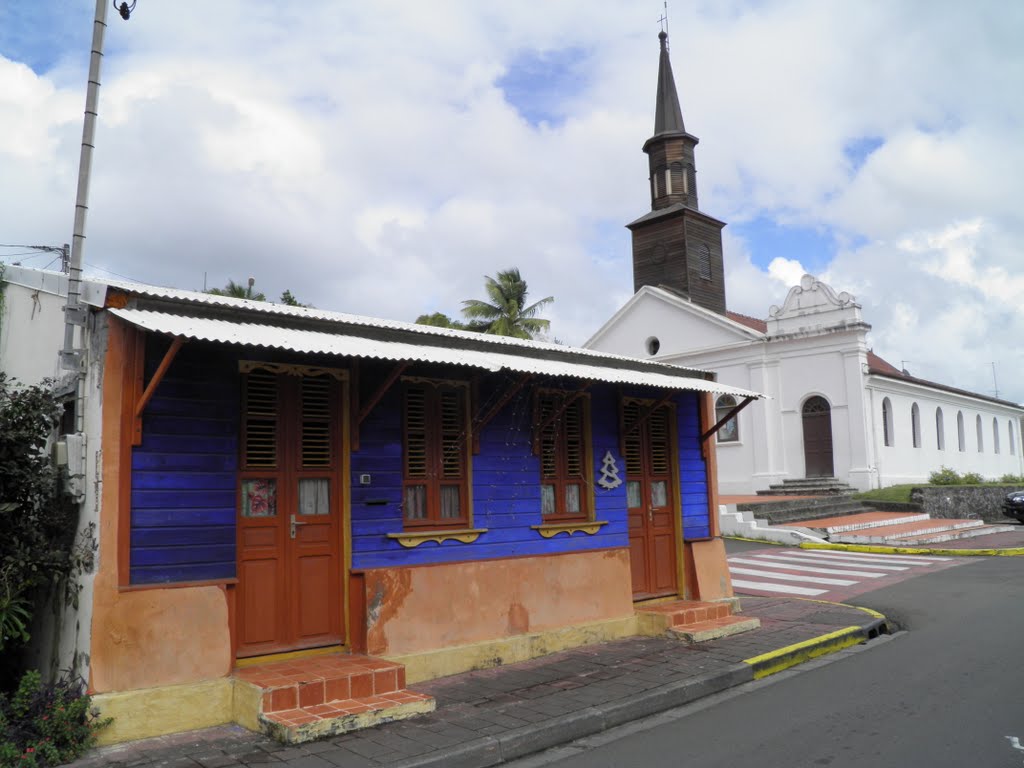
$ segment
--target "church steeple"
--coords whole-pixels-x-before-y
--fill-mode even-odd
[[[643,151],[648,154],[651,212],[628,225],[633,235],[634,291],[645,285],[666,287],[715,312],[725,313],[724,273],[722,255],[721,230],[725,224],[699,211],[694,151],[699,139],[686,131],[667,47],[667,35],[663,30],[659,35],[660,49],[654,133],[643,145]]]
[[[685,133],[682,115],[667,48],[667,33],[663,31],[659,33],[660,47],[660,53],[654,135],[666,133]]]

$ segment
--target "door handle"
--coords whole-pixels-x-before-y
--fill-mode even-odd
[[[653,507],[649,506],[647,512],[648,522],[651,523],[653,522]]]
[[[290,538],[295,540],[297,531],[297,526],[307,525],[308,523],[295,520],[297,515],[293,514],[290,517]]]

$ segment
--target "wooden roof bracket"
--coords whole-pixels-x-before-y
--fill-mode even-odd
[[[593,382],[587,381],[577,391],[572,393],[567,397],[563,401],[559,408],[554,411],[544,422],[534,428],[533,447],[533,452],[538,455],[540,451],[540,436],[547,427],[557,419],[562,416],[569,406],[584,395]]]
[[[716,423],[711,428],[701,435],[701,442],[704,443],[713,435],[719,431],[727,422],[733,418],[748,405],[758,398],[748,396],[738,405],[731,410]]]
[[[145,388],[135,406],[133,417],[132,445],[137,446],[141,444],[142,438],[142,414],[146,406],[151,399],[174,359],[187,339],[181,336],[175,336],[150,381]],[[140,354],[138,360],[142,359]]]
[[[479,434],[491,421],[526,384],[534,378],[534,374],[528,373],[523,375],[509,387],[499,400],[487,413],[474,419],[472,431],[472,452],[477,455],[480,451]]]
[[[362,423],[368,416],[372,410],[376,407],[396,381],[409,366],[410,362],[399,362],[360,410],[354,424],[353,449],[355,449],[358,445],[359,430]]]

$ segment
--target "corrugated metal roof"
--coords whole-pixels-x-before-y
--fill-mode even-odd
[[[407,322],[304,307],[297,307],[263,301],[248,300],[193,291],[122,281],[90,278],[83,283],[83,298],[95,306],[104,306],[104,288],[109,287],[136,295],[212,307],[222,307],[273,316],[296,318],[402,331],[443,338],[462,339],[500,346],[512,346],[526,349],[563,351],[568,348],[559,344],[436,327]],[[598,366],[601,360],[622,360],[622,356],[600,351],[573,347],[573,352],[581,356],[591,357]],[[679,371],[701,374],[710,373],[706,370],[684,367],[644,360],[651,365],[661,366],[673,373]]]
[[[125,308],[108,310],[111,314],[148,331],[212,342],[274,348],[309,354],[322,354],[397,361],[427,362],[466,366],[496,372],[501,370],[612,383],[650,386],[663,389],[686,390],[760,398],[760,394],[689,375],[689,370],[661,364],[629,359],[634,368],[604,367],[598,359],[589,360],[586,351],[551,345],[561,353],[570,352],[579,362],[545,359],[534,356],[460,348],[450,345],[438,346],[389,340],[371,339],[351,334],[292,328],[218,318],[194,317],[157,311]],[[469,338],[476,341],[484,336],[470,333]],[[607,359],[624,359],[604,354]]]

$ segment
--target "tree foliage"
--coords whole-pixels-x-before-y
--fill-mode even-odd
[[[64,489],[63,472],[53,464],[47,450],[48,441],[60,419],[61,405],[46,383],[32,386],[21,386],[0,372],[0,649],[5,653],[27,641],[29,620],[40,588],[57,584],[74,570],[72,554],[78,510]]]
[[[463,301],[462,313],[470,322],[469,327],[474,330],[479,329],[486,333],[528,339],[533,338],[549,329],[550,321],[536,316],[542,309],[554,301],[554,297],[548,296],[527,306],[528,288],[517,267],[497,272],[496,279],[485,275],[485,288],[487,300],[470,299]]]
[[[207,294],[264,302],[269,301],[264,293],[254,289],[255,278],[249,278],[246,284],[238,283],[230,279],[224,288],[213,288],[206,291]],[[313,308],[313,305],[300,302],[288,288],[281,293],[278,303],[288,306]]]
[[[422,314],[416,318],[415,323],[430,326],[463,330],[467,329],[466,324],[451,318],[446,314],[441,312],[435,312],[431,314]]]

